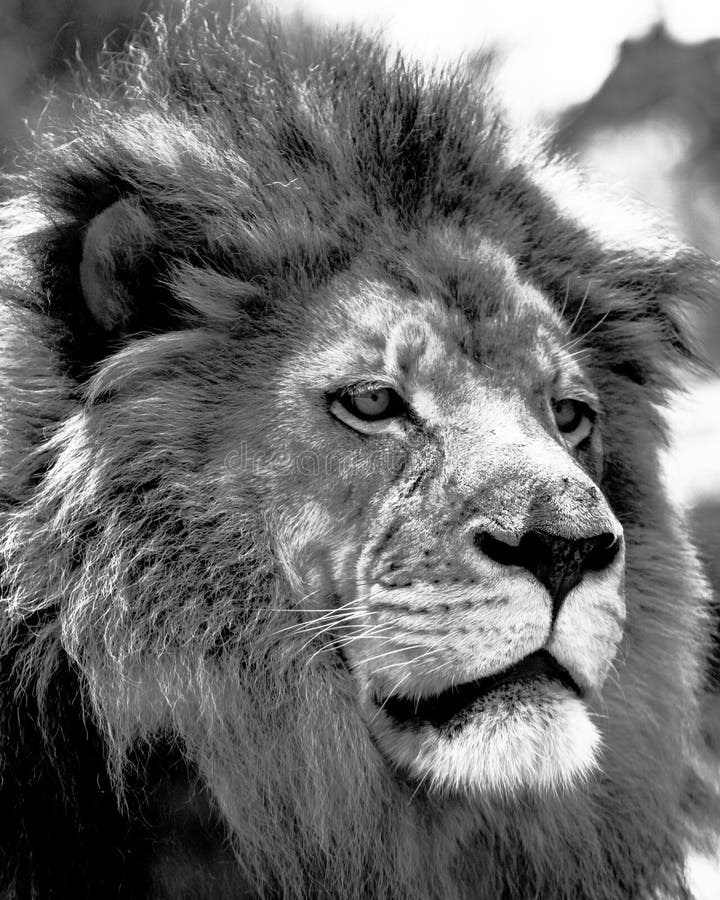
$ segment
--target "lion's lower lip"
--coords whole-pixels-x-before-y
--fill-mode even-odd
[[[452,724],[460,717],[466,715],[472,706],[492,692],[504,686],[541,679],[557,681],[578,696],[582,696],[582,692],[571,676],[548,651],[542,650],[533,653],[507,669],[489,676],[449,688],[439,694],[417,699],[391,695],[378,704],[397,725],[431,725],[438,728]]]

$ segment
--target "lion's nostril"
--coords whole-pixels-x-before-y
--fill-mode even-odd
[[[621,545],[621,539],[616,535],[611,532],[605,532],[595,537],[588,539],[594,543],[587,553],[584,562],[584,566],[586,570],[601,570],[611,564],[619,552]]]
[[[475,544],[486,556],[503,565],[518,566],[527,569],[543,584],[552,597],[555,616],[567,594],[582,580],[585,571],[599,571],[610,565],[617,555],[621,546],[621,539],[610,531],[581,538],[569,538],[537,531],[529,531],[523,535],[517,546],[512,546],[486,532],[476,535]]]
[[[514,546],[503,541],[486,532],[476,535],[475,540],[476,544],[483,553],[492,559],[504,565],[524,565],[520,560],[520,548],[519,544]]]

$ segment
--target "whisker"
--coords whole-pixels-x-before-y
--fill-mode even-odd
[[[572,322],[566,331],[567,334],[571,334],[575,326],[581,315],[588,297],[589,295],[591,281],[588,281],[587,287],[584,295],[578,309]]]
[[[280,634],[299,629],[310,629],[318,627],[322,627],[328,623],[348,620],[348,621],[366,617],[368,614],[361,610],[353,611],[349,611],[327,613],[314,618],[292,623],[276,630],[275,633]]]
[[[422,777],[416,786],[411,796],[411,802],[413,801],[418,793],[425,783],[430,777],[430,773],[428,769]]]
[[[373,663],[392,655],[409,650],[422,649],[420,645],[416,646],[410,645],[405,645],[396,647],[386,652],[363,658],[362,663],[366,665],[372,663]],[[383,672],[395,666],[407,664],[407,661],[401,661],[401,662],[380,667]],[[422,657],[416,657],[413,662],[417,659]]]
[[[396,683],[393,689],[387,695],[370,720],[371,725],[384,709],[391,696],[397,692],[404,682],[410,677],[410,673],[406,673],[406,675]]]
[[[570,292],[570,278],[568,277],[566,281],[566,289],[564,298],[562,306],[560,313],[560,317],[564,319],[565,314]]]
[[[587,339],[587,337],[600,327],[608,318],[612,311],[612,304],[611,307],[582,335],[574,339],[570,344],[565,347],[566,352],[571,351],[576,346]],[[583,348],[586,350],[589,348]]]
[[[346,635],[335,637],[327,641],[315,650],[305,663],[308,667],[316,657],[323,653],[345,648],[358,641],[364,641],[368,639],[383,640],[388,640],[390,636],[383,634],[378,630],[352,635]],[[312,641],[305,645],[307,647]]]
[[[310,627],[304,629],[299,628],[294,632],[292,636],[296,636],[309,637],[305,644],[300,648],[298,652],[302,653],[311,643],[324,634],[332,630],[341,626],[350,624],[354,621],[356,617],[350,614],[346,614],[341,617],[335,618],[329,621],[325,621],[319,625],[315,623],[310,624]]]

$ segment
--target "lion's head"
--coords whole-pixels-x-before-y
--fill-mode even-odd
[[[356,36],[274,38],[242,18],[209,21],[206,9],[171,28],[161,21],[107,70],[101,90],[77,105],[77,122],[37,146],[31,167],[5,210],[0,475],[3,598],[4,789],[19,818],[4,817],[5,882],[21,895],[123,896],[442,897],[640,897],[682,892],[682,858],[691,827],[685,788],[697,741],[697,702],[706,637],[704,584],[658,471],[662,405],[679,362],[691,357],[681,309],[707,294],[714,271],[699,254],[636,228],[616,237],[600,228],[601,205],[582,206],[584,187],[538,150],[517,149],[472,76],[425,76]],[[60,864],[46,849],[48,835],[67,850]]]
[[[591,713],[602,711],[602,686],[615,657],[625,615],[623,528],[600,490],[603,400],[574,350],[579,345],[549,301],[521,275],[501,246],[479,239],[469,248],[458,233],[434,234],[432,230],[405,265],[417,274],[400,285],[385,274],[396,251],[377,246],[357,269],[334,279],[296,314],[295,336],[273,376],[262,429],[243,446],[244,464],[265,461],[258,480],[267,480],[266,495],[283,498],[280,508],[269,511],[289,582],[297,581],[303,605],[286,637],[301,637],[319,667],[341,655],[367,729],[387,763],[404,777],[442,792],[507,792],[522,787],[554,789],[574,782],[596,763],[600,735]],[[439,256],[447,267],[461,266],[469,282],[461,311],[441,284],[432,282]]]

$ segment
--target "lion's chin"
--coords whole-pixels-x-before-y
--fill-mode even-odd
[[[600,736],[584,702],[565,685],[544,677],[527,682],[498,686],[445,723],[417,718],[401,722],[381,709],[375,712],[370,726],[379,747],[386,757],[406,778],[419,783],[428,791],[457,794],[506,795],[525,790],[554,791],[571,787],[587,776],[597,765]]]

